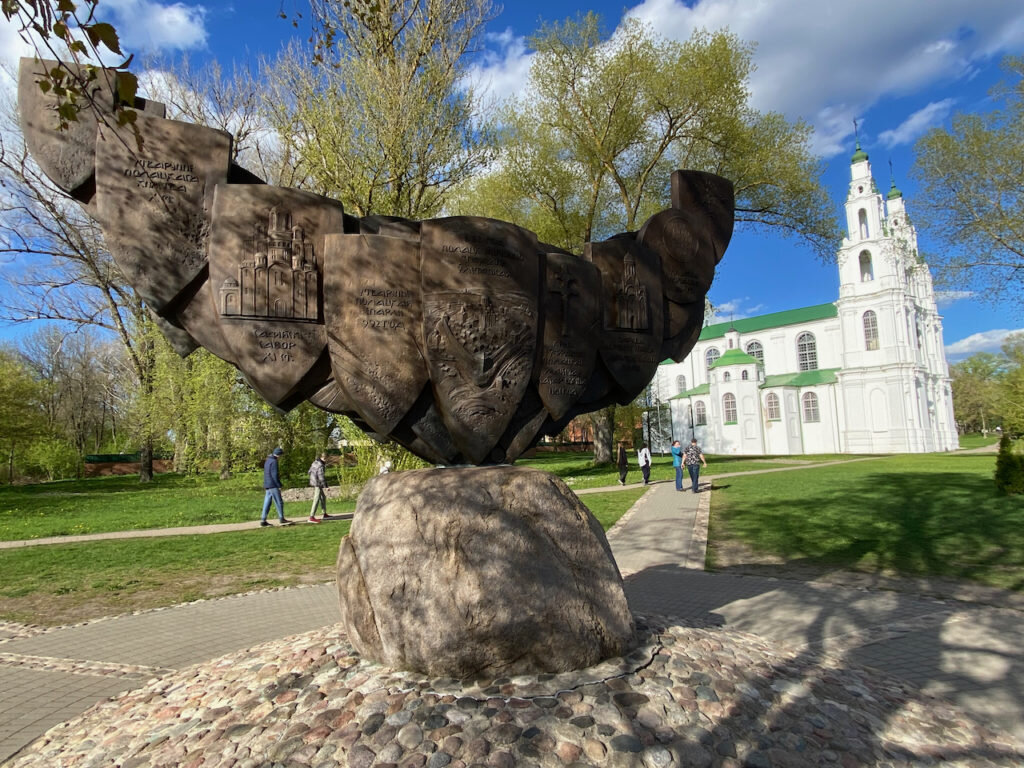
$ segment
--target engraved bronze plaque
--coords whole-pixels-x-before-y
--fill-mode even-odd
[[[661,260],[665,298],[680,305],[702,301],[713,281],[716,266],[723,256],[732,234],[733,191],[730,183],[714,175],[692,171],[674,171],[671,177],[673,207],[655,214],[646,221],[637,234],[637,242],[657,254]]]
[[[224,185],[218,186],[213,207],[213,224],[210,240],[210,290],[215,298],[220,326],[237,362],[253,388],[272,404],[282,406],[301,394],[306,398],[321,389],[329,375],[314,369],[321,357],[326,358],[327,341],[323,307],[323,265],[326,236],[341,231],[343,215],[341,203],[307,192],[264,185]]]
[[[144,142],[140,149],[131,130],[106,131],[96,144],[97,216],[103,227],[108,248],[126,277],[152,308],[161,313],[205,268],[214,186],[226,181],[230,158],[231,134],[201,126],[139,115],[137,125]]]
[[[623,391],[621,397],[628,403],[651,380],[657,368],[664,326],[664,305],[662,294],[661,267],[657,256],[649,250],[639,247],[633,237],[619,236],[604,241],[586,244],[585,256],[596,265],[602,274],[603,321],[604,329],[600,340],[599,353],[613,379]]]
[[[421,311],[418,243],[404,239],[375,235],[339,235],[326,237],[325,270],[325,308],[330,355],[335,380],[373,430],[383,435],[389,434],[409,411],[428,382],[428,372],[418,344],[421,334]]]
[[[548,253],[545,258],[543,353],[537,376],[537,388],[543,404],[553,419],[560,420],[579,399],[586,389],[595,364],[601,321],[601,274],[594,264],[570,254]]]
[[[469,463],[483,462],[508,426],[532,377],[537,341],[537,311],[540,262],[535,234],[509,223],[478,217],[454,217],[424,221],[421,230],[421,269],[423,312],[423,345],[438,408],[455,444]]]

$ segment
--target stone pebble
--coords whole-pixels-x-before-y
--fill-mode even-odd
[[[91,766],[221,768],[259,766],[441,768],[592,765],[605,767],[670,768],[677,766],[784,768],[803,766],[1018,766],[1024,764],[1024,744],[973,720],[947,702],[927,696],[908,683],[804,649],[780,649],[755,636],[725,628],[698,626],[659,617],[637,617],[639,647],[630,654],[575,673],[481,680],[427,680],[367,662],[354,651],[338,626],[267,643],[164,676],[98,704],[74,719],[52,728],[4,764],[4,768],[87,768]]]

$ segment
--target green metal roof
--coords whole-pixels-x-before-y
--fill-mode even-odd
[[[894,180],[891,183],[891,187],[887,195],[887,199],[890,200],[900,198],[902,197],[902,193],[896,186]]]
[[[729,349],[709,367],[715,368],[732,365],[747,364],[757,364],[757,359],[739,349]]]
[[[698,340],[721,338],[732,328],[743,335],[772,328],[819,320],[834,318],[838,316],[836,305],[832,302],[803,308],[779,312],[710,325],[703,328]]]
[[[681,393],[673,397],[669,398],[670,400],[686,398],[693,396],[710,394],[710,384],[706,383],[692,389]]]
[[[766,376],[761,388],[780,387],[803,387],[816,385],[836,383],[837,379],[835,375],[839,368],[833,369],[822,369],[785,374]]]
[[[862,150],[858,140],[856,143],[856,150],[851,159],[851,164],[868,160],[868,154]]]

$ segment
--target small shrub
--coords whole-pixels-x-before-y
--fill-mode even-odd
[[[1018,494],[1024,493],[1024,456],[1014,452],[1012,448],[1012,443],[1008,434],[1004,433],[1000,441],[994,476],[997,489],[1005,495]]]

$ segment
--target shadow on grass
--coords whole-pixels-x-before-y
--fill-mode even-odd
[[[729,536],[737,537],[752,547],[783,557],[789,562],[917,576],[923,575],[972,580],[1015,590],[1024,589],[1024,500],[997,496],[990,478],[979,473],[865,473],[852,484],[823,483],[810,494],[797,488],[792,494],[770,489],[754,498],[750,484],[715,485],[715,490],[735,489],[738,493],[725,495],[715,510]]]
[[[955,606],[910,595],[828,587],[778,579],[707,573],[666,565],[648,568],[625,581],[632,611],[645,615],[660,615],[757,635],[781,650],[789,649],[795,656],[774,663],[768,685],[777,695],[745,701],[743,709],[717,726],[728,730],[732,721],[741,731],[752,717],[771,731],[789,729],[797,740],[816,738],[811,730],[803,730],[803,712],[831,699],[829,688],[849,670],[859,675],[868,666],[952,701],[981,723],[992,723],[1019,737],[1024,737],[1024,655],[1013,641],[1024,628],[1024,616],[1012,611],[992,611],[970,606]],[[938,734],[933,745],[913,753],[888,741],[911,711],[907,697],[882,681],[872,696],[885,707],[882,720],[861,717],[855,712],[826,712],[851,726],[846,733],[848,751],[857,765],[876,765],[880,756],[917,765],[958,761],[971,765],[987,760],[1016,761],[1020,757],[994,736],[988,744],[956,744],[952,738]],[[956,728],[956,716],[941,711],[941,704],[921,696],[923,707],[936,709],[944,728]],[[802,685],[794,689],[784,681],[796,676]],[[941,744],[941,754],[935,754],[935,744]],[[742,649],[740,637],[733,640]]]

